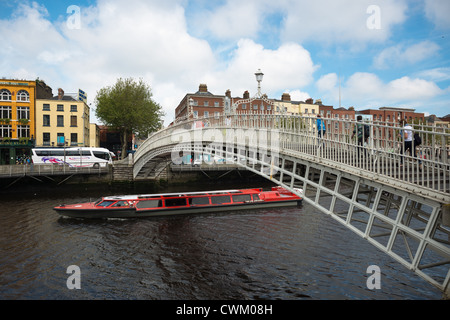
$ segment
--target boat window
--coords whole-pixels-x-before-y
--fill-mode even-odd
[[[231,201],[230,196],[212,196],[211,199],[211,203],[214,204],[230,203]]]
[[[253,200],[256,201],[256,200],[260,200],[260,199],[258,194],[254,194],[253,196]]]
[[[115,202],[116,201],[106,200],[98,204],[97,205],[97,206],[102,207],[107,207],[111,205],[111,204]]]
[[[209,204],[209,197],[194,197],[189,199],[189,204],[192,205],[202,205]]]
[[[127,201],[119,201],[115,203],[112,207],[128,207],[129,205]]]
[[[136,205],[136,208],[140,209],[145,208],[153,208],[162,207],[162,200],[160,199],[151,199],[149,200],[143,200],[139,201]]]
[[[243,194],[241,195],[232,195],[233,202],[242,202],[251,201],[251,196],[248,194]]]
[[[182,206],[186,206],[187,205],[186,198],[174,198],[170,199],[165,199],[165,206],[168,207]]]

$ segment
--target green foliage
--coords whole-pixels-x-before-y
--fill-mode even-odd
[[[132,78],[123,79],[119,78],[114,86],[103,88],[98,91],[95,102],[96,104],[96,115],[105,125],[110,126],[116,129],[127,129],[132,132],[145,136],[161,127],[161,118],[163,114],[159,105],[152,100],[151,88],[140,79],[138,83]]]
[[[160,105],[153,101],[150,87],[141,79],[137,82],[131,78],[124,79],[119,78],[114,86],[106,87],[99,90],[95,99],[97,118],[107,126],[109,126],[121,133],[123,155],[125,155],[125,151],[128,134],[134,133],[142,137],[146,137],[151,133],[161,128],[163,112]]]

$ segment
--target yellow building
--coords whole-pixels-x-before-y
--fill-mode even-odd
[[[99,126],[95,123],[90,123],[90,147],[100,147],[100,130]]]
[[[30,150],[35,136],[35,111],[36,81],[5,79],[0,79],[0,164],[15,164],[18,160],[18,158],[30,154]]]
[[[58,96],[48,99],[36,99],[36,147],[49,146],[75,146],[86,147],[90,146],[90,125],[89,121],[90,117],[90,108],[84,101],[76,100],[73,96],[65,95],[63,89],[58,89]]]

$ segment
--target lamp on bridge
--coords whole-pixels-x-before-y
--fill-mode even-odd
[[[260,97],[261,97],[261,82],[263,79],[264,74],[262,73],[260,69],[257,69],[259,70],[255,73],[256,79],[256,80],[258,83],[258,89],[257,96]]]

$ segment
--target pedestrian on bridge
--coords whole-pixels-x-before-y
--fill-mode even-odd
[[[326,129],[325,124],[319,113],[317,116],[317,118],[316,122],[318,133],[318,137],[321,138],[323,137],[326,132]]]
[[[400,159],[400,166],[403,166],[404,160],[403,154],[405,154],[407,150],[408,152],[409,150],[410,155],[417,159],[417,155],[416,146],[413,142],[414,137],[413,130],[412,126],[404,119],[402,119],[401,122],[402,130],[402,134],[401,135],[404,140],[404,142],[402,147],[400,151],[401,156]],[[419,168],[421,171],[422,162],[419,158]]]
[[[368,141],[370,134],[370,129],[369,125],[361,123],[362,121],[362,116],[358,114],[357,119],[357,123],[353,131],[352,137],[352,140],[356,133],[357,137],[357,145],[358,143],[357,152],[357,161],[361,160],[360,159],[361,153],[361,149],[363,149],[365,143],[368,143]],[[364,158],[365,158],[367,154],[365,148],[364,151]]]

